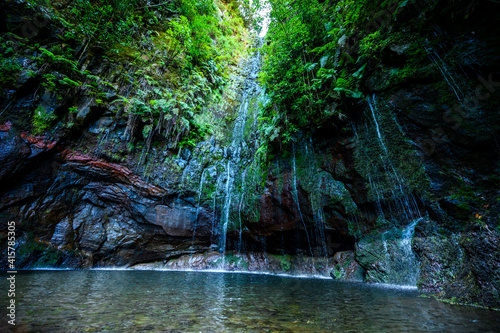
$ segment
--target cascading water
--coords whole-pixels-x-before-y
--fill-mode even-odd
[[[457,98],[459,102],[462,102],[462,98],[459,96],[464,96],[463,92],[459,86],[456,82],[451,72],[448,68],[446,64],[443,60],[439,55],[439,53],[435,50],[430,49],[426,49],[429,57],[440,71],[447,84],[453,92]]]
[[[196,214],[194,223],[192,241],[192,246],[194,249],[194,244],[197,226],[198,226],[198,221],[200,209],[201,199],[203,191],[203,186],[205,182],[206,170],[205,168],[202,172],[200,179],[198,198],[196,210]]]
[[[295,202],[296,202],[301,221],[303,225],[311,255],[312,257],[313,253],[311,243],[307,227],[303,218],[298,197],[297,179],[296,170],[296,161],[295,150],[295,146],[293,146],[293,164],[292,162],[293,168],[293,194],[292,192]]]
[[[312,225],[309,236],[309,247],[313,249],[315,256],[322,257],[326,257],[328,254],[328,248],[326,238],[326,229],[325,218],[323,209],[324,203],[321,195],[317,194],[322,187],[329,188],[329,186],[324,186],[323,182],[324,180],[321,174],[321,170],[318,166],[312,139],[304,142],[299,151],[302,156],[302,160],[307,161],[307,163],[301,163],[300,167],[301,173],[302,186],[306,186],[308,188],[307,192],[309,192],[309,200],[313,212]],[[296,156],[295,146],[294,148],[294,158],[293,162],[294,178],[294,189],[296,190],[297,185]],[[299,212],[302,220],[303,218],[302,213],[299,209]]]
[[[383,263],[383,277],[374,279],[381,281],[398,284],[415,286],[419,272],[419,264],[411,247],[411,243],[415,227],[422,217],[417,202],[410,184],[401,172],[401,162],[393,159],[401,153],[395,150],[402,148],[388,140],[395,140],[394,137],[404,137],[404,134],[389,110],[382,111],[378,107],[376,95],[368,97],[368,108],[373,124],[371,128],[367,126],[362,138],[357,138],[359,147],[368,147],[366,153],[360,157],[365,159],[365,171],[372,199],[374,201],[378,216],[377,222],[386,228],[392,224],[393,228],[384,232],[379,240],[375,242],[369,250],[378,253],[378,257]],[[376,137],[376,143],[370,144],[370,138]],[[393,127],[384,128],[389,125]],[[404,142],[403,138],[399,142]]]
[[[322,208],[319,208],[316,212],[314,219],[315,230],[317,235],[317,238],[319,238],[318,242],[321,248],[321,256],[326,257],[328,256],[328,251],[325,232],[326,227],[325,224],[325,220],[324,213]]]
[[[254,55],[250,58],[245,67],[245,74],[246,78],[243,82],[242,98],[234,124],[231,143],[226,152],[226,163],[222,165],[225,171],[225,186],[221,220],[221,233],[219,239],[219,251],[223,256],[221,267],[219,268],[224,269],[225,263],[225,253],[227,246],[227,233],[230,228],[239,225],[239,246],[241,252],[242,240],[241,206],[243,205],[243,195],[239,198],[233,200],[235,185],[245,184],[245,172],[243,172],[242,159],[244,154],[251,154],[250,144],[245,143],[245,130],[251,113],[256,111],[253,102],[262,91],[256,81],[257,75],[260,70],[261,57],[259,49],[263,46],[263,38],[259,38]],[[238,202],[238,214],[239,222],[231,221],[232,202]]]
[[[384,171],[383,175],[391,193],[391,197],[396,203],[396,207],[392,207],[396,210],[403,212],[407,220],[418,219],[422,217],[414,196],[413,194],[404,190],[408,187],[404,177],[397,170],[394,165],[382,134],[381,133],[381,127],[377,118],[378,112],[375,95],[368,98],[368,104],[372,115],[379,144],[383,151],[379,154],[380,161],[376,164],[380,163]],[[370,173],[367,175],[372,189],[376,193],[378,204],[381,210],[380,200],[385,199],[383,194],[373,180]],[[376,174],[375,170],[372,174]]]
[[[411,245],[414,232],[416,226],[421,219],[416,219],[402,230],[395,229],[389,230],[383,233],[381,239],[382,242],[381,246],[385,264],[385,269],[388,274],[387,279],[384,281],[393,284],[408,286],[416,286],[419,274],[419,263]]]
[[[239,203],[238,208],[239,227],[238,247],[238,250],[241,254],[242,252],[243,247],[242,232],[242,222],[241,211],[243,207],[244,203],[244,193],[242,193]]]
[[[213,194],[213,211],[212,226],[211,231],[212,239],[214,238],[215,234],[215,228],[217,220],[217,198],[222,177],[218,177],[217,180],[215,187],[215,190]]]
[[[400,247],[404,255],[404,260],[403,264],[406,269],[407,274],[404,278],[405,283],[412,286],[416,285],[420,271],[419,267],[419,263],[415,254],[412,249],[412,245],[411,245],[416,226],[421,219],[416,219],[402,231],[402,236],[400,242]]]
[[[386,147],[380,131],[380,128],[378,123],[377,118],[375,114],[375,109],[373,105],[374,102],[375,104],[375,96],[374,94],[372,98],[373,100],[373,104],[372,101],[369,97],[368,100],[368,104],[371,111],[376,128],[377,136],[378,134],[378,139],[385,153],[387,154],[387,149]]]
[[[222,250],[223,256],[222,264],[222,268],[224,268],[225,262],[225,252],[227,240],[227,232],[229,220],[229,215],[231,206],[232,190],[233,175],[231,173],[231,161],[229,158],[228,160],[226,169],[227,171],[226,187],[225,194],[226,195],[225,199],[223,211],[224,211],[223,215],[222,226],[221,240],[220,249]]]

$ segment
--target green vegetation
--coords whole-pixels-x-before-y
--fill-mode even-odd
[[[0,89],[8,88],[13,86],[15,82],[18,75],[22,68],[16,59],[11,56],[14,54],[13,46],[11,41],[5,41],[4,38],[0,37]]]
[[[280,264],[283,272],[287,272],[291,269],[292,261],[291,263],[292,258],[290,254],[289,256],[288,254],[286,255],[272,255],[275,257],[280,260]]]
[[[335,279],[343,279],[345,278],[347,273],[346,271],[350,264],[351,264],[351,260],[349,259],[348,259],[342,263],[337,263],[332,269],[330,273],[330,276]]]
[[[39,105],[35,111],[32,119],[33,123],[33,132],[36,134],[40,134],[47,130],[51,124],[51,122],[57,117],[52,113],[47,112],[43,106]]]
[[[42,12],[47,13],[50,29],[54,30],[53,37],[46,40],[39,35],[29,39],[10,33],[0,37],[0,76],[2,89],[12,87],[15,83],[22,68],[19,60],[23,54],[30,53],[29,61],[32,66],[33,76],[41,85],[37,92],[40,96],[48,91],[53,92],[61,105],[74,105],[82,95],[92,98],[92,105],[114,109],[122,117],[128,117],[127,135],[131,143],[143,142],[146,154],[154,141],[161,141],[174,147],[190,147],[212,135],[221,140],[224,129],[221,125],[234,99],[233,92],[228,92],[226,87],[232,87],[231,74],[247,51],[248,27],[251,23],[252,11],[247,0],[177,0],[162,2],[109,0],[89,1],[82,0],[50,2],[43,0],[30,0],[24,5],[34,13]],[[52,130],[53,121],[37,110],[32,121],[32,130],[37,133]],[[60,117],[63,122],[74,124],[77,110],[73,107]]]
[[[366,1],[342,0],[333,2],[312,0],[297,1],[287,0],[282,1],[270,0],[272,7],[270,28],[267,36],[268,42],[265,48],[265,59],[261,79],[265,86],[270,100],[265,105],[265,110],[261,117],[266,120],[261,129],[269,139],[265,142],[275,147],[297,140],[297,132],[312,133],[323,127],[336,128],[338,132],[346,129],[344,121],[355,115],[361,105],[360,100],[366,99],[368,91],[385,90],[418,77],[428,77],[433,65],[429,59],[427,50],[440,42],[440,37],[435,36],[421,18],[425,15],[430,17],[440,15],[439,1],[431,1],[424,5],[415,0],[386,0]],[[470,9],[463,0],[453,6],[446,9],[458,17],[466,17]],[[427,38],[432,33],[434,39]]]
[[[55,249],[47,244],[39,240],[34,237],[33,233],[27,233],[24,244],[20,247],[19,252],[19,261],[34,261],[34,267],[55,267],[62,262],[66,255],[71,255],[74,253],[71,251],[66,252]]]
[[[244,270],[248,270],[248,263],[243,257],[233,254],[235,253],[229,252],[224,255],[224,260],[223,262],[222,258],[214,262],[215,267],[219,267],[224,261],[225,266]]]

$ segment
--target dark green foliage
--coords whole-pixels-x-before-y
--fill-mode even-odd
[[[42,133],[49,128],[52,122],[56,117],[55,115],[46,111],[43,106],[40,105],[35,111],[32,119],[33,123],[33,130],[34,134],[40,134]]]
[[[294,139],[296,132],[315,132],[319,127],[332,126],[342,129],[342,121],[352,116],[360,102],[372,89],[383,90],[414,80],[426,78],[437,69],[432,67],[432,62],[428,56],[433,47],[438,47],[448,36],[436,33],[436,27],[426,23],[433,17],[441,22],[466,20],[474,9],[467,1],[454,2],[452,6],[445,1],[393,0],[361,1],[348,0],[334,1],[286,1],[270,1],[273,7],[262,77],[270,99],[264,115],[276,130],[271,132],[280,134],[272,136],[271,141],[286,143]],[[379,76],[367,82],[374,74]],[[455,60],[447,59],[453,65]]]
[[[288,254],[286,255],[272,255],[275,257],[280,260],[280,262],[281,268],[283,272],[288,272],[290,269],[292,264],[291,262],[292,258],[290,254],[289,256]]]
[[[47,90],[58,93],[61,104],[78,104],[73,97],[84,95],[91,97],[97,106],[119,108],[125,112],[118,112],[130,118],[128,132],[130,140],[144,140],[147,150],[153,140],[162,140],[175,145],[182,141],[181,146],[190,146],[221,129],[212,127],[219,115],[201,115],[216,112],[216,108],[205,110],[220,101],[230,74],[246,50],[247,29],[238,9],[250,9],[247,1],[193,0],[176,0],[163,2],[104,0],[91,2],[84,0],[53,2],[41,0],[30,0],[26,5],[33,13],[45,12],[53,35],[47,39],[25,39],[15,35],[11,38],[14,42],[3,42],[6,37],[1,37],[0,77],[2,87],[12,87],[22,69],[19,59],[23,53],[29,53],[34,76],[44,88],[37,91],[42,94]],[[50,120],[37,118],[31,121],[34,132],[41,133],[50,128]],[[73,110],[62,117],[63,121],[73,124],[78,110]],[[123,96],[118,93],[125,90],[132,91]],[[95,68],[96,63],[102,63],[102,68]]]
[[[45,243],[36,239],[32,233],[27,233],[24,242],[19,249],[19,262],[32,262],[31,264],[35,267],[56,267],[60,265],[64,259],[68,254],[73,255],[75,251],[70,251],[66,252],[55,249],[49,246]]]
[[[291,139],[290,135],[294,133],[298,126],[302,128],[319,124],[333,112],[325,107],[332,100],[325,88],[331,84],[334,74],[326,68],[321,65],[321,57],[313,51],[317,45],[322,43],[323,25],[325,18],[322,5],[315,0],[297,2],[291,1],[270,1],[273,8],[271,24],[268,37],[271,42],[265,47],[266,58],[263,69],[262,80],[266,86],[271,103],[267,104],[267,112],[265,116],[278,119],[273,121],[282,135],[282,139],[286,142]]]
[[[0,89],[12,87],[16,80],[17,76],[21,70],[21,66],[16,59],[10,57],[14,54],[14,50],[12,46],[12,42],[3,41],[5,40],[0,37]]]
[[[248,262],[246,262],[244,258],[240,256],[236,256],[234,253],[230,252],[225,254],[224,255],[224,264],[228,267],[232,267],[240,269],[245,271],[248,270]],[[218,267],[222,264],[223,260],[219,259],[214,263],[216,267]]]

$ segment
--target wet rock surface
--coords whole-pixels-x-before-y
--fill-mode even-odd
[[[346,280],[351,281],[364,281],[365,279],[366,272],[355,259],[355,255],[354,251],[342,251],[336,253],[333,258],[334,265],[330,272],[330,276],[334,279]]]
[[[293,276],[303,276],[305,275],[323,277],[327,277],[335,261],[325,258],[317,258],[298,255],[275,255],[267,253],[258,252],[238,253],[228,252],[224,254],[208,251],[203,253],[187,254],[161,262],[135,265],[131,268],[138,269],[175,269],[234,271],[251,272],[265,272],[275,274],[285,274]],[[349,261],[346,266],[349,266],[348,273],[343,277],[347,280],[360,280],[359,268],[354,262],[352,252],[347,260],[340,259],[344,265]]]
[[[413,244],[416,253],[420,256],[421,264],[421,272],[418,284],[419,288],[427,292],[438,295],[442,298],[456,302],[470,304],[486,305],[499,309],[498,292],[500,288],[499,269],[500,265],[498,245],[500,234],[496,231],[483,230],[479,229],[452,235],[448,237],[438,236],[416,237]]]
[[[358,263],[366,270],[365,277],[368,282],[377,282],[411,286],[416,285],[416,280],[419,275],[419,263],[413,252],[412,247],[413,228],[418,221],[402,230],[394,229],[375,235],[370,235],[357,242],[355,256]]]

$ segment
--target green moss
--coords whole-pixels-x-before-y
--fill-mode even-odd
[[[35,111],[33,116],[32,121],[33,130],[34,134],[40,134],[46,131],[50,126],[52,122],[52,121],[56,119],[56,116],[52,113],[47,112],[43,106],[39,105]]]
[[[238,256],[231,252],[224,254],[224,261],[225,265],[229,266],[233,266],[237,268],[238,269],[244,270],[248,270],[248,262],[247,262],[240,256]],[[218,259],[214,264],[216,266],[220,266],[222,263],[222,259]]]
[[[458,305],[466,306],[484,309],[492,310],[496,311],[500,311],[500,308],[488,307],[480,304],[476,302],[468,302],[461,298],[453,296],[451,298],[447,298],[445,293],[443,291],[442,293],[435,295],[420,295],[417,297],[428,298],[432,298],[436,300],[447,304]]]
[[[370,128],[361,130],[358,134],[358,143],[354,154],[356,170],[366,181],[369,192],[368,195],[370,200],[375,201],[385,198],[391,198],[408,195],[412,193],[422,194],[427,190],[429,183],[423,167],[414,150],[404,134],[390,108],[381,102],[373,103],[373,112],[377,118],[378,130],[374,123]],[[373,119],[373,115],[368,113],[367,116]],[[378,139],[379,133],[382,139]]]
[[[327,267],[329,263],[327,259],[319,259],[314,262],[314,266],[317,272],[318,271],[322,271]]]
[[[0,88],[13,87],[22,68],[19,64],[17,60],[13,58],[5,58],[2,56],[0,56]]]
[[[280,260],[280,262],[281,268],[283,272],[288,272],[291,268],[292,263],[291,262],[292,258],[290,254],[289,256],[288,254],[286,255],[272,255],[276,258]]]
[[[47,244],[36,239],[32,233],[27,233],[26,236],[25,241],[19,249],[18,254],[21,261],[31,260],[35,259],[36,260],[33,264],[33,266],[38,267],[55,267],[62,262],[67,253],[53,248],[48,245]]]
[[[35,266],[42,267],[54,267],[63,260],[65,254],[59,251],[58,251],[51,248],[47,248],[47,250],[40,256],[35,265]]]
[[[357,239],[360,239],[362,236],[362,231],[359,226],[359,224],[354,222],[352,219],[348,219],[347,222],[348,231],[349,235],[353,236]]]
[[[147,151],[152,141],[160,140],[176,146],[193,147],[199,142],[211,137],[223,141],[227,136],[227,124],[220,120],[234,111],[236,91],[230,75],[239,61],[247,52],[249,34],[240,12],[246,6],[235,6],[232,1],[202,1],[186,0],[175,2],[167,2],[159,6],[143,6],[137,1],[108,1],[104,7],[92,2],[78,0],[68,7],[41,0],[30,0],[30,8],[49,14],[50,28],[56,31],[65,31],[50,44],[41,46],[28,40],[12,45],[0,38],[0,84],[13,85],[21,69],[15,57],[17,53],[30,53],[43,87],[47,90],[57,92],[62,102],[67,102],[76,90],[84,90],[100,107],[119,106],[114,109],[137,114],[134,126],[145,131],[136,131],[139,137],[130,139],[144,142]],[[75,54],[101,58],[104,70],[94,74],[86,71]],[[34,131],[39,134],[49,129],[52,120],[43,113],[35,116],[33,123]],[[118,82],[130,83],[133,87],[131,96],[110,96],[117,92]],[[80,52],[74,51],[77,45]],[[133,30],[134,34],[125,33]]]
[[[249,112],[249,114],[244,125],[244,139],[248,139],[255,129],[254,123],[255,125],[256,116],[255,112]],[[256,97],[255,97],[250,100],[249,105],[249,110],[258,110],[258,101]]]
[[[340,269],[340,265],[337,264],[332,270],[330,273],[331,276],[335,279],[342,279],[343,277],[343,273]]]

